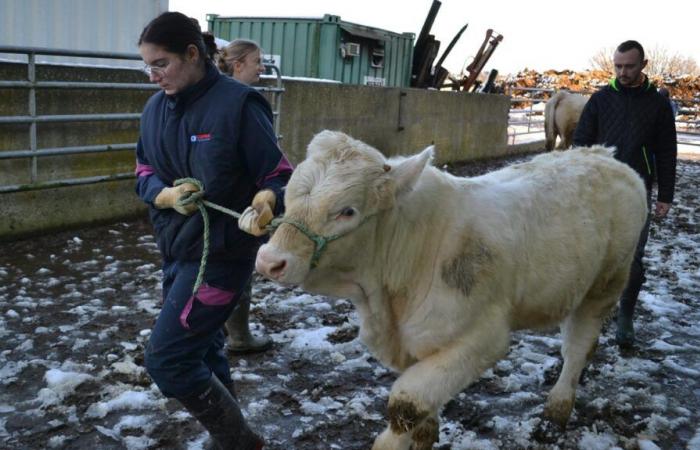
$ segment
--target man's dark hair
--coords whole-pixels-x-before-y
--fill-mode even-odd
[[[204,59],[212,59],[216,51],[216,45],[212,33],[202,33],[198,23],[195,19],[190,18],[179,12],[165,12],[154,19],[144,28],[138,42],[139,47],[142,43],[148,43],[161,46],[171,53],[184,54],[189,45],[195,45]]]
[[[633,49],[637,49],[640,54],[640,61],[644,61],[645,57],[645,53],[643,48],[641,44],[637,41],[633,40],[628,40],[623,42],[617,47],[616,51],[621,52],[619,53],[624,53]]]

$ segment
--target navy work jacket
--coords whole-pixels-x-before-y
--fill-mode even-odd
[[[277,196],[276,214],[283,210],[283,191],[293,168],[279,148],[272,126],[272,112],[266,99],[254,89],[223,75],[212,64],[207,63],[205,76],[196,84],[173,96],[168,96],[162,90],[149,99],[141,116],[140,137],[137,146],[137,194],[148,206],[158,245],[164,260],[197,260],[201,257],[203,245],[203,219],[199,212],[189,216],[181,215],[173,209],[156,209],[152,202],[163,188],[173,186],[175,180],[188,177],[196,178],[204,184],[205,199],[241,213],[251,202],[254,195],[261,189],[271,189]],[[260,240],[238,229],[237,219],[208,208],[210,220],[210,247],[209,260],[253,259]]]

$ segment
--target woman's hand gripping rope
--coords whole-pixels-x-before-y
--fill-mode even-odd
[[[161,190],[154,200],[154,206],[159,209],[173,208],[180,214],[188,216],[194,213],[198,208],[196,201],[203,195],[201,185],[187,181],[180,183],[176,182],[173,187],[167,187]]]
[[[258,192],[254,197],[250,206],[245,209],[238,220],[238,225],[241,230],[246,232],[255,236],[261,236],[270,231],[270,224],[274,216],[274,210],[276,202],[276,197],[273,191],[265,189]]]
[[[260,236],[272,230],[271,222],[274,216],[273,212],[276,201],[275,193],[270,190],[262,190],[256,194],[251,204],[242,214],[203,199],[205,193],[203,185],[199,180],[192,178],[183,178],[175,181],[173,187],[163,189],[154,202],[158,208],[173,208],[181,214],[190,215],[197,209],[201,212],[204,226],[202,255],[198,275],[192,290],[195,295],[203,281],[209,249],[209,219],[206,207],[217,210],[238,219],[238,224],[240,229],[255,236]],[[160,204],[157,200],[162,196]]]

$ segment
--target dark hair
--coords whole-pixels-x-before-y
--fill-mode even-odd
[[[185,53],[189,45],[195,45],[199,52],[205,59],[212,60],[217,51],[214,36],[208,32],[202,33],[201,29],[196,19],[190,18],[179,12],[165,12],[152,20],[143,30],[138,42],[139,46],[145,43],[155,44],[163,47],[166,51],[182,55]]]
[[[658,92],[662,95],[667,98],[670,98],[670,93],[668,89],[664,87],[662,87],[658,89]]]
[[[633,49],[637,49],[640,54],[640,61],[644,61],[645,57],[645,53],[643,48],[641,44],[637,41],[633,40],[628,40],[623,42],[617,47],[616,51],[621,52],[619,53],[624,53]]]

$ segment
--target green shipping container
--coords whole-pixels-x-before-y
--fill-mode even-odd
[[[394,87],[409,87],[411,74],[414,33],[396,33],[342,21],[339,16],[326,15],[322,18],[271,18],[249,17],[221,17],[211,13],[207,17],[209,29],[215,36],[229,41],[239,38],[252,39],[260,44],[266,56],[266,61],[279,66],[282,76],[304,77],[334,80],[349,84],[372,85]]]

